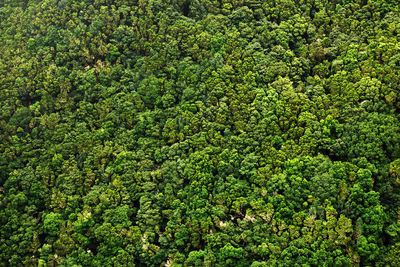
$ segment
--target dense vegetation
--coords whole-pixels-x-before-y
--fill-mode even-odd
[[[0,266],[162,266],[355,266],[400,266],[400,8],[396,0],[228,0],[2,0],[0,7]]]

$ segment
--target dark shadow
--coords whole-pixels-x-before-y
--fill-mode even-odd
[[[189,16],[190,9],[190,5],[189,1],[185,1],[183,4],[182,9],[183,15],[187,17]]]

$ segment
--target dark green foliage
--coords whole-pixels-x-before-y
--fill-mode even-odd
[[[301,0],[250,1],[238,0],[139,0],[71,0],[17,1],[6,0],[0,2],[0,266],[359,266],[400,266],[400,47],[400,11],[397,1]]]

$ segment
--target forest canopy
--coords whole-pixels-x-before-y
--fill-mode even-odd
[[[394,0],[116,0],[2,0],[0,4],[0,266],[362,266],[400,266],[400,5]]]

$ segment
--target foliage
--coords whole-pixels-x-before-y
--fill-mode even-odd
[[[180,0],[46,0],[38,1],[4,0],[0,5],[0,266],[359,266],[399,265],[400,245],[400,45],[400,10],[396,1],[301,0],[252,1]]]

